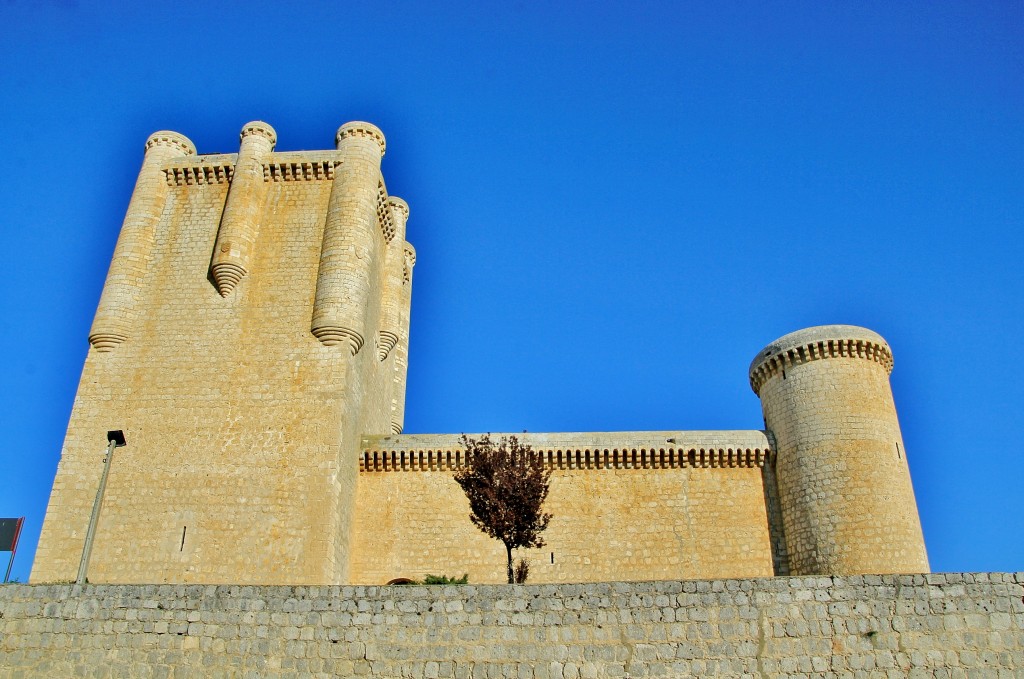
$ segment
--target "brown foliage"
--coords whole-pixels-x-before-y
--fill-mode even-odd
[[[534,452],[529,445],[520,443],[516,436],[502,437],[498,443],[493,442],[488,434],[477,440],[463,435],[461,441],[467,452],[467,465],[455,473],[454,477],[468,498],[471,510],[470,519],[485,534],[502,542],[506,546],[508,583],[513,583],[512,550],[521,547],[541,547],[545,544],[540,534],[548,525],[552,515],[543,512],[542,507],[548,493],[551,470],[545,467],[540,454]]]
[[[527,580],[530,568],[530,561],[525,558],[520,558],[516,563],[514,569],[514,582],[518,584],[523,584]]]

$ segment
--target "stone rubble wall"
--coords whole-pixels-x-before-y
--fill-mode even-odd
[[[9,585],[0,587],[0,676],[279,677],[308,676],[585,678],[710,675],[740,677],[1016,677],[1024,674],[1024,573],[948,574],[814,577],[510,586],[506,585],[351,587],[152,585]]]

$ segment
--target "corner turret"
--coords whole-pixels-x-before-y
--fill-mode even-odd
[[[163,171],[164,164],[172,158],[196,155],[195,145],[187,138],[176,132],[163,130],[153,133],[146,141],[144,159],[120,233],[89,337],[90,344],[97,352],[109,352],[127,339],[136,320],[136,305],[148,266],[155,237],[155,231],[165,204],[167,187]]]
[[[377,243],[378,206],[381,182],[380,164],[386,148],[384,135],[377,127],[369,123],[356,121],[342,125],[336,135],[336,146],[341,155],[341,163],[336,167],[326,217],[311,327],[312,332],[324,345],[331,346],[344,342],[348,344],[352,355],[357,354],[364,344],[366,333],[366,315],[374,273],[381,264]]]
[[[211,273],[220,296],[227,297],[248,272],[259,229],[259,217],[262,210],[266,192],[263,167],[265,160],[273,150],[277,140],[276,131],[268,124],[261,121],[253,121],[243,126],[240,135],[240,148],[224,210],[211,264]]]

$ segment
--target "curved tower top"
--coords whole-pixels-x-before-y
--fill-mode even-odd
[[[849,325],[822,325],[808,328],[789,333],[770,343],[757,354],[749,366],[748,375],[752,389],[758,396],[765,381],[789,365],[794,365],[824,358],[845,357],[859,357],[875,361],[883,366],[887,373],[891,373],[893,366],[892,352],[887,342],[877,333],[864,327]]]

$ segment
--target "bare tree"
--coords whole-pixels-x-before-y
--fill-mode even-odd
[[[471,510],[470,519],[485,534],[502,542],[506,548],[508,584],[515,581],[511,550],[523,547],[542,547],[545,543],[539,534],[547,528],[552,515],[543,512],[542,507],[548,493],[551,470],[544,465],[540,454],[534,452],[529,445],[521,443],[516,436],[502,437],[498,443],[493,442],[489,434],[477,440],[463,435],[461,441],[466,450],[467,464],[453,476],[468,498]]]

